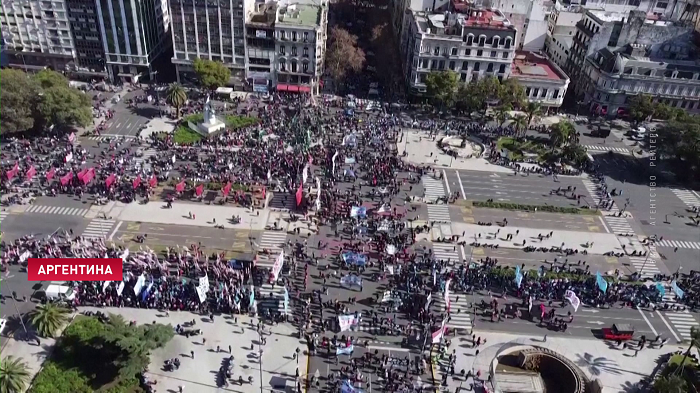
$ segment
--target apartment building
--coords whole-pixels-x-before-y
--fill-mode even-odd
[[[267,92],[274,86],[275,60],[276,47],[275,44],[275,22],[276,18],[277,4],[273,2],[267,4],[263,2],[257,2],[254,9],[248,12],[246,16],[246,68],[245,73],[248,84],[256,92]]]
[[[102,36],[100,30],[101,21],[98,19],[97,4],[95,0],[66,0],[69,21],[76,53],[76,60],[75,64],[69,66],[68,73],[69,77],[76,79],[92,80],[95,79],[102,79],[107,77],[106,67],[105,44],[102,40]]]
[[[65,0],[28,0],[24,1],[8,0],[2,0],[0,12],[0,29],[2,33],[3,52],[5,64],[11,67],[23,69],[27,71],[38,70],[48,67],[61,71],[75,63],[77,55],[70,25],[67,7]]]
[[[326,0],[320,1],[308,0],[308,2],[279,2],[277,5],[274,29],[276,59],[273,76],[273,82],[276,90],[303,93],[319,94],[322,81],[323,67],[326,48],[328,15],[328,4]]]
[[[484,77],[493,76],[502,80],[509,77],[516,47],[517,30],[513,27],[501,11],[492,9],[472,9],[467,13],[455,13],[449,12],[441,13],[411,12],[408,25],[404,35],[405,49],[402,53],[402,61],[405,72],[406,82],[413,94],[421,94],[426,92],[425,79],[430,72],[445,70],[452,70],[459,73],[461,81],[465,83]]]
[[[526,97],[529,101],[538,103],[545,108],[555,108],[561,106],[570,82],[569,78],[562,69],[545,56],[541,54],[533,52],[517,51],[513,60],[512,68],[510,78],[517,80],[519,84],[524,88]]]
[[[255,0],[169,0],[170,13],[173,25],[172,30],[173,53],[172,62],[176,68],[178,81],[182,83],[196,83],[196,76],[192,65],[194,60],[198,58],[221,62],[231,70],[231,78],[228,85],[243,88],[245,80],[246,57],[245,40],[245,16],[247,11],[255,8]]]

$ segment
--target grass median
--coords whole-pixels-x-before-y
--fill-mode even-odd
[[[588,215],[600,215],[600,211],[591,209],[575,207],[563,207],[548,205],[531,205],[514,203],[494,202],[475,201],[471,203],[473,207],[497,209],[518,211],[531,212],[541,212],[567,214]]]

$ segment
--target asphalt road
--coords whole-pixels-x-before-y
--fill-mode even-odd
[[[608,228],[604,225],[600,216],[589,215],[560,214],[540,212],[534,213],[521,212],[479,208],[471,208],[467,209],[462,209],[464,222],[473,223],[484,222],[491,223],[495,226],[507,219],[508,226],[535,228],[545,231],[561,230],[600,233],[604,233],[608,232]]]

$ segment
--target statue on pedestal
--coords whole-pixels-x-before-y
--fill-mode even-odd
[[[216,123],[216,121],[215,112],[211,106],[210,100],[210,96],[208,94],[207,97],[206,101],[204,105],[203,116],[203,122],[206,124],[212,124]]]

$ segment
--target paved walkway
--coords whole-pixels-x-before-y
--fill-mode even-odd
[[[457,354],[455,368],[457,375],[462,370],[476,374],[479,370],[483,379],[488,378],[494,357],[506,347],[520,345],[547,348],[562,355],[576,364],[589,379],[599,379],[603,387],[603,392],[614,392],[631,391],[631,387],[643,378],[651,374],[657,364],[657,360],[661,355],[685,348],[684,346],[667,344],[662,348],[651,349],[646,347],[635,356],[635,350],[619,348],[601,339],[574,339],[570,337],[548,337],[545,342],[542,335],[537,337],[477,330],[473,333],[487,342],[480,346],[478,356],[469,337],[452,338],[450,350],[456,350]],[[448,389],[453,392],[462,382],[462,387],[468,388],[473,379],[466,381],[460,376],[448,378]],[[441,368],[436,366],[436,380],[440,382]]]
[[[148,375],[151,381],[157,381],[157,392],[177,392],[179,386],[184,386],[184,392],[211,393],[218,392],[257,393],[261,392],[258,335],[254,326],[256,319],[238,315],[237,321],[227,316],[216,317],[213,323],[206,317],[187,312],[171,312],[169,317],[155,310],[123,308],[106,308],[99,311],[123,315],[127,320],[142,324],[155,322],[169,324],[174,326],[195,320],[196,324],[193,328],[202,330],[202,335],[187,338],[177,334],[165,347],[152,352]],[[295,374],[298,366],[300,377],[304,379],[307,367],[307,356],[303,353],[306,348],[305,343],[292,335],[297,332],[294,328],[282,324],[272,327],[272,333],[264,335],[267,343],[263,345],[262,366],[262,392],[295,391]],[[242,386],[234,383],[227,388],[217,388],[218,373],[223,361],[230,356],[234,357],[233,376],[235,380],[240,374],[246,382]],[[165,359],[180,358],[181,365],[178,370],[170,372],[162,370]],[[296,348],[300,349],[299,359],[292,358]],[[253,378],[253,384],[247,382],[249,376]],[[83,308],[87,310],[99,310],[94,308]],[[271,328],[265,326],[266,333]],[[194,350],[194,359],[190,352]]]

